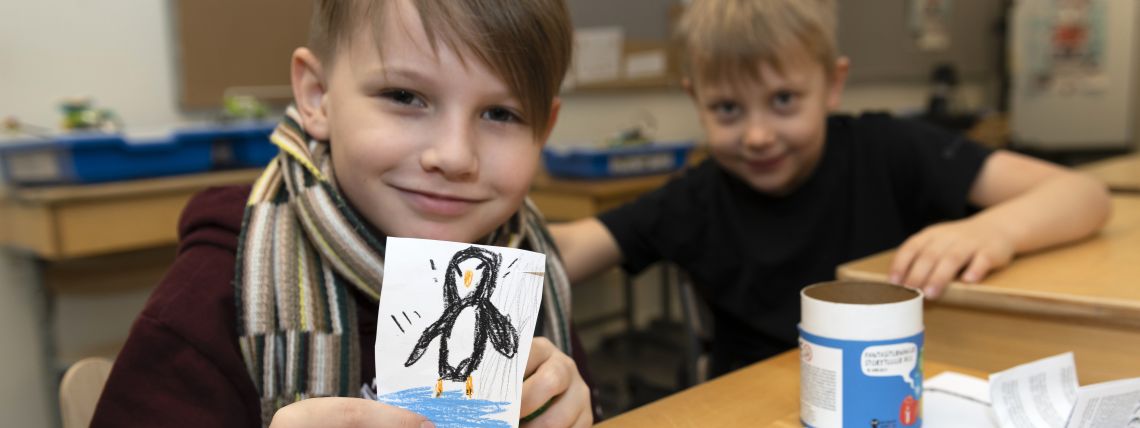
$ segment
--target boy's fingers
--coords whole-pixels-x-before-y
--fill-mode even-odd
[[[956,243],[954,239],[945,237],[930,240],[921,248],[921,252],[915,256],[915,260],[910,268],[910,271],[903,283],[907,288],[921,288],[926,284],[941,260],[947,257],[953,257]]]
[[[576,377],[576,367],[569,358],[559,354],[551,358],[523,382],[522,399],[520,406],[520,417],[525,417],[535,412],[552,399],[554,399],[571,387],[573,381]]]
[[[524,378],[528,377],[544,362],[555,352],[555,348],[551,342],[544,337],[534,337],[531,343],[530,353],[527,361],[527,365],[524,372]]]
[[[586,428],[592,426],[594,421],[593,416],[593,412],[589,404],[579,413],[578,419],[574,423],[571,427],[578,428]]]
[[[404,409],[365,399],[338,397],[308,398],[278,409],[271,422],[270,428],[344,427],[381,428],[422,428],[435,426],[423,416]]]
[[[921,247],[920,241],[921,237],[915,236],[905,242],[896,253],[890,269],[889,282],[899,285],[902,285],[918,252]]]
[[[955,258],[943,258],[938,264],[924,284],[923,291],[928,299],[935,299],[939,297],[942,291],[953,279],[961,269],[961,261]]]
[[[918,256],[911,266],[905,278],[901,283],[908,288],[920,288],[925,284],[927,279],[935,266],[931,256],[925,255]]]
[[[972,258],[971,262],[962,276],[963,281],[970,283],[979,283],[988,273],[992,267],[992,263],[989,257],[982,253],[978,253]]]
[[[574,382],[568,386],[565,392],[555,397],[546,410],[540,415],[524,424],[524,426],[577,426],[582,417],[583,413],[590,414],[589,392],[584,382]],[[592,413],[590,416],[592,421]]]

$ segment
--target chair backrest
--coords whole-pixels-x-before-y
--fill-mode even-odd
[[[65,373],[60,383],[59,394],[62,424],[63,428],[76,428],[89,426],[102,391],[112,367],[112,361],[106,358],[98,357],[89,357],[72,364]]]

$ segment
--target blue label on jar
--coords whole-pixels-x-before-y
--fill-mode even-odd
[[[899,339],[875,341],[840,340],[813,335],[800,328],[801,370],[801,422],[808,427],[828,428],[835,427],[871,427],[880,428],[921,427],[923,333]]]

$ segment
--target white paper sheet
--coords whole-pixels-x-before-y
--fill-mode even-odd
[[[923,402],[923,420],[925,428],[998,428],[996,417],[990,407],[989,385],[987,380],[947,371],[924,381]]]
[[[545,255],[516,249],[417,239],[389,238],[387,242],[383,285],[378,314],[376,349],[377,400],[409,409],[426,416],[438,426],[517,426],[522,382],[542,293]],[[437,385],[442,387],[442,393],[436,394]],[[468,378],[472,390],[468,396]]]
[[[1070,352],[1028,363],[994,374],[990,375],[990,392],[993,408],[1002,427],[1025,428],[1064,427],[1075,402],[1078,385],[1073,354]]]
[[[630,79],[665,76],[667,60],[666,53],[663,49],[655,49],[649,51],[634,53],[627,56],[625,60],[625,77]]]
[[[1140,428],[1140,377],[1084,386],[1078,390],[1077,401],[1066,428],[1126,427],[1131,428]]]
[[[576,83],[589,83],[615,80],[619,77],[624,41],[624,30],[620,27],[597,27],[593,28],[575,28],[574,71]]]
[[[1067,353],[1026,364],[992,375],[989,381],[954,372],[945,372],[926,380],[923,395],[925,428],[998,428],[1044,427],[1087,428],[1118,427],[1140,428],[1140,377],[1077,387],[1076,373],[1072,353]],[[1060,423],[1050,415],[1062,415]],[[1071,398],[1074,404],[1065,405]]]

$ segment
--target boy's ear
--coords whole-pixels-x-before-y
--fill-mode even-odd
[[[561,105],[561,101],[559,97],[555,97],[552,102],[550,113],[550,117],[547,123],[547,126],[543,134],[543,138],[539,143],[544,146],[547,142],[557,122],[559,115]]]
[[[307,48],[303,47],[296,49],[293,53],[291,63],[291,81],[295,106],[300,114],[303,127],[307,133],[315,139],[324,141],[329,139],[329,133],[328,118],[325,106],[326,82],[322,65],[318,58]]]
[[[837,58],[833,76],[830,77],[828,88],[828,93],[827,106],[829,110],[835,110],[839,106],[844,89],[850,66],[850,60],[846,57],[842,56]]]

